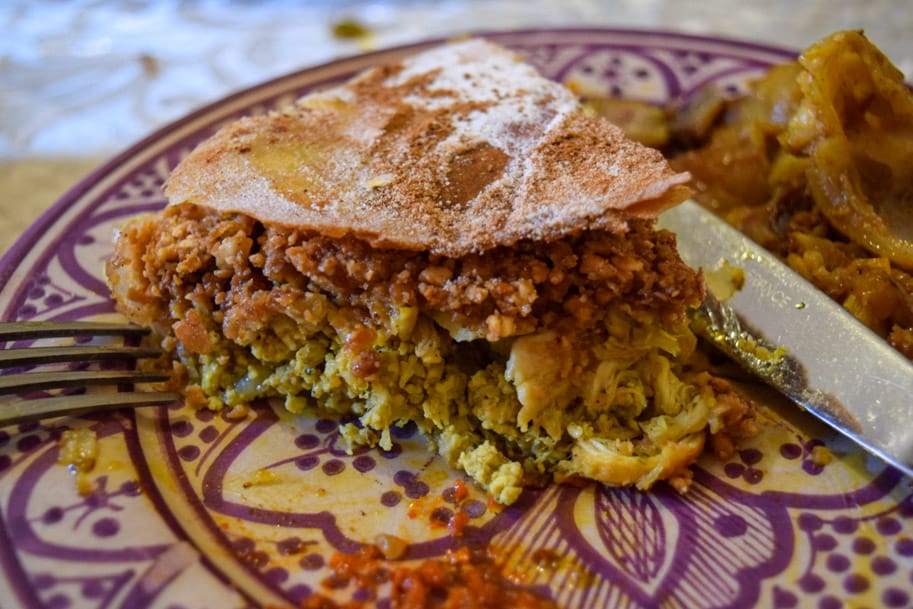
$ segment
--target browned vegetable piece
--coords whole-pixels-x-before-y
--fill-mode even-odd
[[[669,118],[665,109],[658,106],[644,101],[604,97],[594,97],[585,100],[585,104],[599,114],[623,129],[627,136],[645,145],[661,149],[669,143]]]
[[[799,105],[799,90],[795,80],[800,68],[794,63],[772,68],[753,88],[751,94],[727,102],[720,123],[711,133],[709,140],[701,147],[678,154],[672,162],[677,169],[691,171],[698,192],[696,197],[704,205],[725,217],[731,212],[737,215],[744,213],[744,208],[764,205],[775,195],[776,185],[770,183],[775,167],[782,173],[787,169],[788,159],[782,162],[777,158],[780,147],[776,138],[784,129],[793,109]],[[703,127],[678,120],[672,137],[687,141],[693,130]],[[706,107],[710,103],[699,95],[696,103]],[[763,243],[766,239],[756,238]]]

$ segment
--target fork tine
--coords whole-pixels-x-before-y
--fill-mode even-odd
[[[111,336],[143,336],[150,333],[150,329],[140,326],[130,324],[111,322],[59,321],[32,321],[28,322],[6,322],[0,323],[0,341],[9,341],[31,339],[61,337],[113,335]]]
[[[141,359],[160,355],[162,351],[158,348],[144,347],[124,347],[68,345],[69,346],[37,347],[31,347],[0,350],[0,368],[4,368],[60,362],[127,360]]]
[[[91,371],[60,371],[34,372],[4,375],[0,375],[0,395],[18,393],[33,390],[94,385],[109,385],[123,383],[161,382],[170,379],[170,374],[159,371],[150,372],[129,370],[93,370]]]
[[[164,405],[174,403],[180,399],[179,394],[167,392],[120,392],[118,393],[101,393],[70,396],[58,396],[35,399],[27,399],[3,405],[0,409],[0,425],[5,425],[36,420],[52,416],[75,415],[93,412],[104,412],[129,407]]]
[[[34,399],[26,397],[0,404],[0,425],[39,419],[50,416],[106,411],[119,408],[166,404],[178,401],[180,397],[178,393],[139,391],[89,392],[78,395],[60,395]],[[157,382],[169,380],[171,375],[164,371],[112,370],[54,370],[0,374],[0,395],[20,393],[42,389]],[[79,362],[109,360],[129,361],[161,355],[161,350],[156,348],[115,345],[62,345],[4,349],[0,349],[0,369],[60,362]],[[53,322],[0,322],[0,343],[6,342],[47,338],[108,336],[113,337],[139,337],[150,333],[149,328],[121,323],[69,321]]]

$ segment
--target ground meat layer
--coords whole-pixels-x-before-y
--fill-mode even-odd
[[[129,224],[119,238],[109,275],[118,302],[139,321],[166,331],[189,301],[220,313],[223,332],[230,337],[244,334],[249,323],[263,318],[260,307],[274,290],[321,292],[336,303],[381,316],[391,306],[411,306],[445,315],[455,324],[489,340],[524,334],[557,324],[585,326],[597,319],[599,310],[618,303],[671,320],[680,320],[686,309],[701,301],[702,280],[678,258],[672,233],[653,230],[646,222],[634,221],[624,236],[594,230],[549,243],[522,242],[513,248],[500,248],[455,259],[401,250],[377,250],[356,239],[332,239],[292,229],[266,226],[242,214],[220,214],[189,204],[170,206],[162,214]]]

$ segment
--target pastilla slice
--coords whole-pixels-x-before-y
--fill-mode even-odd
[[[344,85],[311,94],[279,112],[240,119],[204,142],[177,167],[165,187],[170,203],[162,212],[133,219],[120,230],[107,275],[118,306],[132,321],[154,327],[175,360],[175,379],[191,402],[215,408],[238,407],[260,397],[279,397],[292,412],[331,411],[354,419],[342,428],[350,443],[391,447],[390,426],[415,423],[450,464],[463,469],[505,505],[515,501],[525,485],[573,476],[644,488],[663,478],[686,489],[689,467],[711,436],[720,451],[731,450],[732,438],[751,430],[750,407],[723,382],[686,366],[696,342],[687,325],[687,309],[701,302],[704,281],[678,258],[673,234],[652,228],[656,214],[688,197],[687,174],[673,172],[659,153],[627,139],[619,128],[586,112],[568,89],[543,77],[509,51],[480,39],[452,43],[361,74]]]

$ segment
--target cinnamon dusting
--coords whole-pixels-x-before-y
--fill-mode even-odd
[[[166,188],[171,203],[191,202],[221,211],[246,213],[265,223],[319,232],[332,237],[351,235],[378,247],[426,251],[449,256],[460,256],[530,239],[554,240],[585,228],[624,232],[631,218],[652,219],[658,212],[685,199],[688,174],[672,172],[659,153],[627,139],[620,129],[600,118],[585,114],[573,92],[541,75],[506,50],[482,40],[471,40],[436,48],[395,64],[372,69],[343,85],[306,96],[284,111],[234,122],[195,150],[173,173]]]

